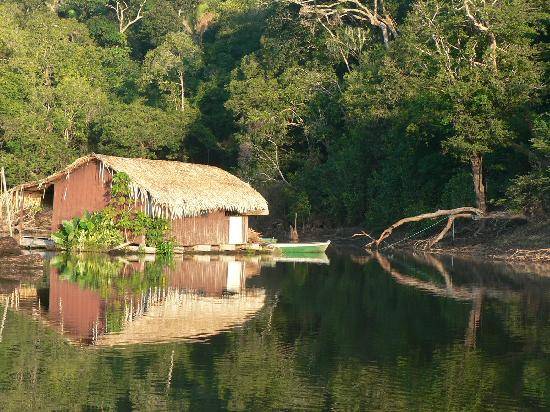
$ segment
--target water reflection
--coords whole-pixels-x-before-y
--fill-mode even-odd
[[[261,309],[265,302],[265,291],[260,288],[246,288],[246,280],[260,273],[259,262],[249,259],[237,259],[227,256],[193,256],[167,261],[163,259],[148,261],[143,258],[111,258],[105,255],[61,255],[51,259],[47,283],[41,286],[19,286],[12,291],[11,306],[39,315],[40,319],[75,343],[105,346],[128,344],[163,342],[181,339],[203,339],[242,324]]]
[[[247,261],[233,268],[223,259],[187,259],[172,263],[110,259],[102,263],[60,258],[47,266],[44,278],[37,282],[4,290],[10,294],[10,309],[4,309],[5,294],[0,299],[0,316],[6,313],[0,350],[0,410],[28,409],[273,410],[545,410],[550,406],[550,277],[490,263],[438,257],[398,254],[391,256],[364,256],[352,259],[347,256],[331,256],[330,264]],[[73,322],[62,288],[71,286],[92,293],[100,304],[79,330]],[[213,312],[211,301],[220,302],[214,319],[223,319],[233,299],[250,303],[251,309],[237,309],[242,316],[220,325],[202,316]],[[93,343],[95,346],[66,344],[67,336],[76,342]],[[260,297],[263,306],[257,310],[253,299]],[[80,297],[81,307],[87,307],[87,297]],[[161,334],[174,327],[178,333]],[[195,327],[190,333],[184,324]]]
[[[471,302],[471,307],[468,318],[468,326],[466,330],[464,342],[467,347],[476,348],[476,338],[481,321],[483,302],[488,299],[492,299],[512,304],[521,300],[528,291],[529,283],[522,285],[521,281],[529,281],[529,273],[522,273],[520,278],[515,270],[510,272],[512,278],[506,281],[506,269],[502,263],[482,264],[458,259],[456,266],[454,257],[448,257],[449,262],[444,263],[443,258],[427,253],[402,255],[392,259],[375,252],[371,257],[398,283],[434,295],[461,301]],[[545,280],[538,277],[549,273],[542,265],[538,265],[534,275],[536,280]],[[542,289],[542,295],[538,299],[542,304],[550,295],[549,291]],[[462,284],[456,284],[453,280],[453,276],[457,278]]]

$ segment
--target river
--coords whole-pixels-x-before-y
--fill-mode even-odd
[[[152,261],[137,257],[111,258],[104,256],[50,256],[45,260],[43,273],[25,282],[0,279],[0,410],[392,410],[521,410],[550,408],[550,278],[543,267],[511,267],[506,265],[427,255],[348,256],[334,254],[307,262],[254,257],[243,258],[198,256]]]

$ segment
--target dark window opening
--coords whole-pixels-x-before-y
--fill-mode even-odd
[[[43,197],[41,203],[42,208],[47,209],[53,209],[54,197],[54,185],[50,185],[45,191],[43,195]]]

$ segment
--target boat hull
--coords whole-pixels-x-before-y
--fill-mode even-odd
[[[330,240],[326,242],[304,243],[281,243],[273,244],[273,248],[280,251],[285,255],[294,254],[313,254],[324,253],[330,244]]]

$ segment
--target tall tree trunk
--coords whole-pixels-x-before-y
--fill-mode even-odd
[[[180,89],[180,110],[183,112],[185,109],[185,94],[184,81],[184,77],[183,73],[180,73],[179,78],[180,85],[179,83]]]
[[[477,208],[483,212],[483,213],[487,213],[486,196],[486,191],[484,182],[483,169],[483,159],[481,155],[476,152],[471,158],[472,171],[473,177],[474,186],[476,197]]]

